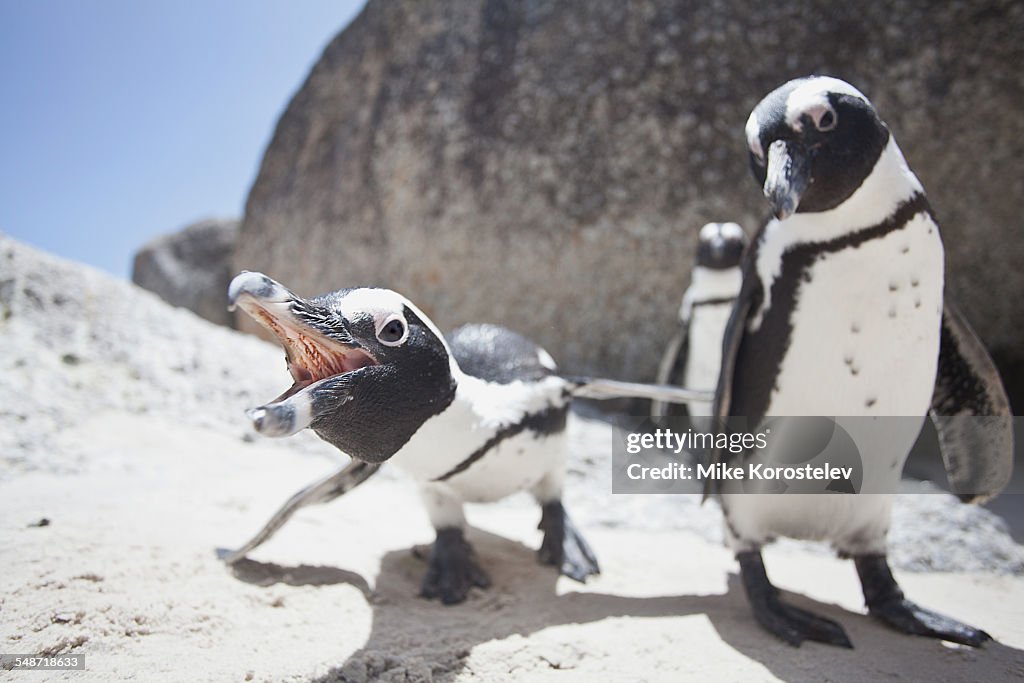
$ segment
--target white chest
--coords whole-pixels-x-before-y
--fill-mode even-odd
[[[943,291],[943,249],[936,226],[926,214],[918,214],[903,228],[854,247],[827,254],[810,266],[796,293],[789,344],[781,364],[767,410],[768,415],[925,415],[930,402],[938,358]]]
[[[723,335],[732,310],[732,303],[717,303],[694,307],[691,314],[688,337],[687,361],[685,370],[684,385],[689,388],[712,391],[716,388],[721,366]],[[711,403],[693,402],[687,406],[691,416],[709,416],[711,412]]]
[[[742,275],[739,267],[717,270],[696,266],[691,273],[691,283],[684,295],[680,310],[680,317],[688,326],[686,365],[683,380],[685,387],[712,391],[716,388],[721,367],[723,337],[734,303],[742,283]],[[710,416],[712,407],[710,403],[694,402],[687,405],[690,415],[695,417]]]
[[[445,411],[427,421],[390,460],[420,482],[429,482],[450,473],[476,454],[484,453],[463,470],[445,480],[446,485],[461,495],[464,500],[482,502],[494,500],[526,488],[537,481],[554,466],[565,462],[555,456],[565,451],[561,435],[544,436],[531,429],[516,430],[526,416],[563,406],[570,400],[562,395],[566,382],[560,378],[551,377],[539,382],[496,385],[471,377],[462,377],[455,398]]]

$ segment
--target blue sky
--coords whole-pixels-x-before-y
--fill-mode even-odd
[[[57,254],[94,265],[121,277],[129,277],[133,252],[155,234],[174,231],[204,216],[239,216],[278,117],[330,39],[360,11],[365,0],[239,1],[235,0],[0,0],[0,231]]]

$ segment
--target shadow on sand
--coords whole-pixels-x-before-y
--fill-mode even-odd
[[[245,558],[234,563],[230,568],[236,579],[258,586],[269,586],[280,583],[294,586],[316,586],[346,584],[355,587],[369,600],[372,596],[372,591],[366,579],[354,572],[333,567],[304,565],[289,567],[273,563],[260,562]]]
[[[706,613],[722,640],[742,655],[765,666],[775,677],[787,681],[927,681],[964,682],[1021,680],[1024,675],[1024,651],[992,641],[979,649],[943,643],[937,640],[900,633],[861,613],[855,613],[837,605],[819,602],[798,594],[782,591],[786,602],[840,622],[856,647],[851,650],[807,642],[797,650],[762,631],[753,621],[738,574],[729,574],[728,593]],[[921,603],[926,607],[942,611],[942,605]]]
[[[261,586],[281,582],[293,585],[351,584],[364,592],[373,608],[372,631],[365,645],[316,683],[388,680],[419,681],[449,681],[458,677],[475,645],[517,634],[525,636],[553,625],[595,622],[610,617],[673,617],[704,614],[722,640],[742,656],[766,667],[774,676],[787,681],[935,680],[950,681],[997,681],[1024,678],[1024,651],[992,642],[980,650],[949,647],[937,641],[898,634],[861,614],[792,594],[785,594],[786,601],[841,622],[856,645],[855,651],[808,643],[796,650],[764,632],[754,623],[737,577],[730,574],[727,593],[718,595],[683,595],[640,598],[588,592],[555,593],[556,573],[537,564],[533,548],[480,530],[471,530],[470,537],[494,583],[487,591],[474,591],[465,604],[448,607],[416,597],[426,564],[409,549],[391,552],[383,557],[376,590],[371,592],[365,579],[355,573],[328,567],[290,567],[244,560],[234,567],[238,579]],[[672,644],[679,657],[703,655],[700,643]],[[413,641],[406,626],[412,620],[432,626]],[[653,673],[650,680],[671,680],[672,672]]]

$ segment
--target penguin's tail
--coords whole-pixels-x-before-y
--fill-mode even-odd
[[[574,397],[596,399],[601,400],[623,398],[641,398],[670,403],[685,403],[697,402],[712,403],[714,399],[714,390],[698,390],[663,384],[649,384],[628,382],[598,378],[574,377],[563,377],[570,385],[569,393]]]

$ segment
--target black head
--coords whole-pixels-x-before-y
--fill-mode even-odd
[[[696,265],[713,270],[723,270],[738,267],[741,262],[743,254],[747,244],[747,238],[743,230],[737,223],[709,223],[703,226],[699,232]]]
[[[870,174],[889,140],[889,132],[866,97],[846,82],[834,78],[814,76],[791,81],[771,92],[752,111],[745,127],[752,171],[768,199],[777,218],[783,219],[795,212],[819,212],[833,209],[850,197]]]
[[[347,289],[304,300],[260,273],[242,273],[234,279],[229,290],[230,300],[275,334],[284,347],[294,385],[278,399],[249,413],[258,431],[271,436],[289,435],[309,426],[322,438],[353,457],[375,463],[387,460],[401,448],[426,420],[444,410],[453,399],[456,386],[449,350],[433,323],[408,300],[391,290],[370,288]]]

